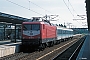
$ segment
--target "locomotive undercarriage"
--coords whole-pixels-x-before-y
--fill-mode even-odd
[[[26,40],[28,39],[22,40],[22,46],[21,44],[22,48],[22,51],[31,51],[36,50],[41,51],[45,49],[47,47],[53,47],[51,46],[61,43],[59,42],[64,42],[65,40],[72,39],[72,37],[64,39],[49,41],[47,42],[42,42],[45,40],[38,39]]]
[[[35,50],[39,50],[39,51],[43,50],[47,47],[50,47],[54,45],[56,43],[54,41],[50,41],[48,42],[42,43],[43,40],[40,39],[36,40],[38,39],[27,40],[29,39],[24,39],[23,41],[22,39],[21,50],[22,51],[29,51],[35,49]]]

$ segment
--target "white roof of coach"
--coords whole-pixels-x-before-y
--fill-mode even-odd
[[[58,26],[57,25],[57,29],[65,30],[72,31],[74,30],[71,29],[62,27]]]

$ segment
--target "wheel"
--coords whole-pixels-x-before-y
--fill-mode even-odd
[[[39,51],[43,51],[45,48],[45,44],[40,44],[39,49]]]

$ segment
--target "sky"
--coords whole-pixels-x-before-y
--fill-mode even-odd
[[[37,17],[42,17],[46,15],[57,15],[59,16],[54,19],[58,21],[51,21],[51,23],[58,24],[63,24],[67,25],[67,27],[82,28],[86,28],[87,22],[86,24],[87,20],[86,19],[84,20],[74,20],[77,19],[84,19],[80,17],[81,16],[83,17],[86,18],[86,8],[85,7],[86,3],[85,5],[85,0],[0,0],[0,12],[6,13],[9,14],[18,16],[26,18]],[[83,16],[81,15],[85,15],[85,16]],[[77,16],[78,14],[79,16]]]

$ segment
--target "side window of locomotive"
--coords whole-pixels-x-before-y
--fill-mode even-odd
[[[38,24],[32,24],[32,30],[40,30],[40,25]]]

